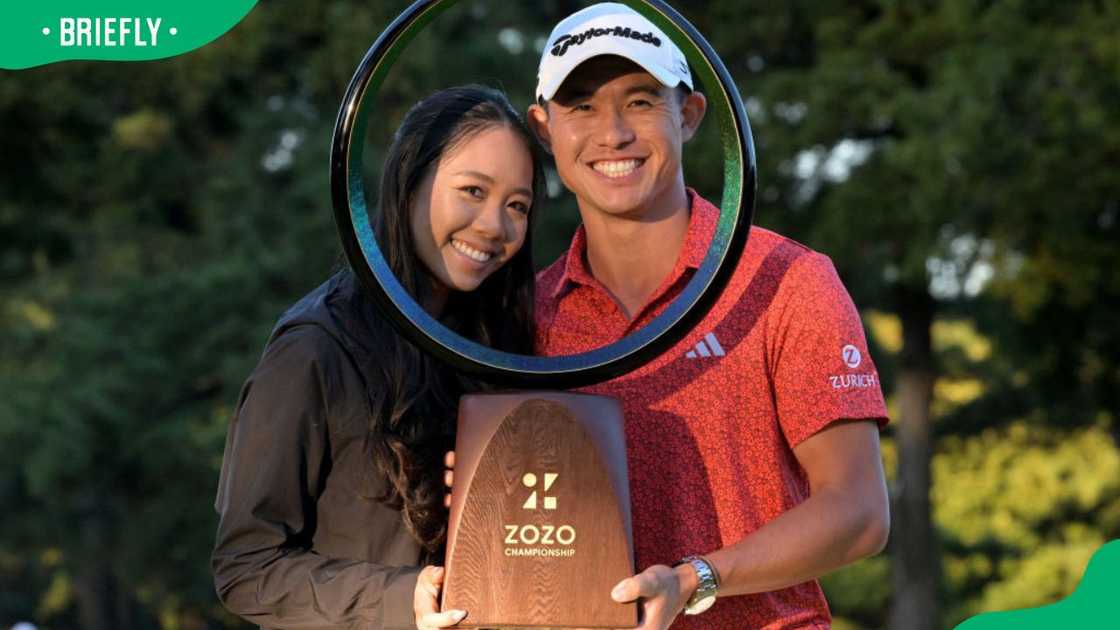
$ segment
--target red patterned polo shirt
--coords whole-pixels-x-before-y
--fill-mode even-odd
[[[755,226],[731,281],[710,313],[679,344],[637,371],[581,391],[614,396],[623,401],[634,529],[635,560],[639,570],[654,564],[673,564],[685,555],[707,553],[735,543],[807,498],[811,487],[791,448],[839,419],[874,419],[884,426],[887,421],[878,375],[869,355],[860,318],[829,258],[787,238]],[[686,285],[705,256],[720,210],[690,190],[691,212],[687,236],[671,274],[630,321],[585,265],[586,235],[580,226],[567,253],[537,275],[537,353],[551,356],[578,353],[611,343],[650,322]],[[772,592],[719,598],[712,609],[696,617],[679,617],[673,628],[828,628],[831,614],[816,580]]]

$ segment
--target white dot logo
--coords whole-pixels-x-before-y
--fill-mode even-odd
[[[535,510],[538,506],[538,492],[535,488],[532,493],[524,503],[522,507],[527,510]],[[538,484],[538,478],[534,473],[530,472],[524,475],[522,479],[522,484],[528,488],[534,488]],[[549,491],[558,478],[558,474],[554,473],[544,473],[544,492]],[[545,510],[555,510],[557,507],[557,500],[555,496],[544,496],[542,503]]]
[[[844,346],[842,349],[842,358],[845,364],[848,368],[855,369],[861,364],[862,358],[861,354],[858,348],[850,344]]]

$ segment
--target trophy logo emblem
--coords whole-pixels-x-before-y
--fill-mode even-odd
[[[536,474],[529,472],[522,477],[522,482],[525,487],[530,488],[536,488],[539,479]],[[537,502],[538,492],[534,489],[523,505],[523,509],[529,510],[533,510],[537,509],[538,501]],[[543,491],[548,492],[559,476],[557,473],[544,473],[543,477],[544,481]],[[557,498],[554,496],[544,496],[542,501],[544,510],[553,510],[557,509]]]

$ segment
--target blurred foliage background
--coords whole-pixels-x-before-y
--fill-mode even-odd
[[[756,221],[831,255],[863,313],[894,419],[882,442],[893,501],[894,528],[888,552],[823,578],[838,628],[944,628],[982,611],[1041,605],[1070,593],[1094,550],[1120,534],[1120,425],[1116,417],[1120,376],[1118,223],[1120,198],[1120,1],[1051,2],[1038,0],[796,1],[691,0],[679,9],[712,41],[738,82],[752,120],[761,166]],[[213,596],[208,560],[216,519],[212,507],[226,425],[240,386],[283,308],[322,281],[340,262],[327,185],[330,134],[341,96],[364,51],[405,2],[264,1],[222,39],[186,56],[148,63],[66,63],[0,75],[0,627],[28,619],[45,628],[218,628],[238,625]],[[520,109],[530,102],[538,56],[551,25],[583,2],[465,0],[439,18],[402,56],[375,105],[366,158],[371,177],[396,122],[415,99],[439,87],[473,81],[505,88]],[[573,201],[554,178],[537,241],[541,265],[564,248],[576,221]],[[721,166],[713,124],[686,152],[687,182],[709,196],[719,196]]]

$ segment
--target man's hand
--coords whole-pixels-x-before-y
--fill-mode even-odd
[[[439,595],[445,572],[444,567],[426,566],[419,573],[414,594],[414,606],[415,622],[419,630],[426,630],[453,626],[462,620],[467,612],[460,610],[451,610],[440,613],[438,603]]]
[[[663,630],[669,627],[682,610],[696,588],[698,581],[695,571],[687,563],[675,569],[664,565],[655,565],[634,576],[621,581],[610,593],[613,600],[622,603],[634,601],[640,598],[641,612],[641,624],[638,630]]]

